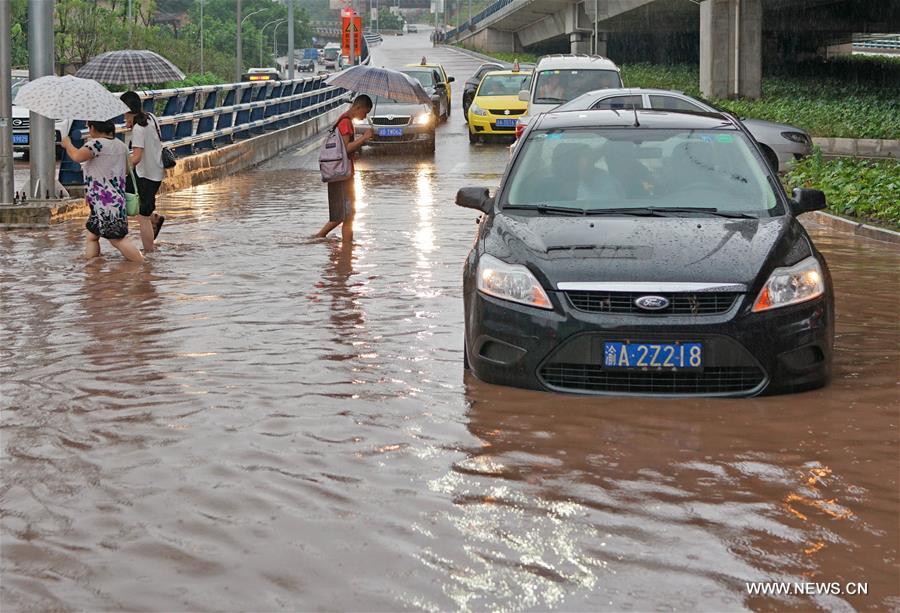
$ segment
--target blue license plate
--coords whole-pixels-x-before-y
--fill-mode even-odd
[[[378,136],[402,136],[403,132],[402,128],[378,128],[377,133]]]
[[[516,123],[517,123],[517,119],[496,119],[496,127],[515,127]]]
[[[13,144],[20,145],[27,145],[29,142],[29,134],[12,134],[12,140]]]
[[[701,343],[640,343],[604,342],[603,367],[611,369],[699,369],[703,367],[703,351]]]

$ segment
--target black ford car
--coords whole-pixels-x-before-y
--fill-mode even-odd
[[[463,188],[457,195],[457,204],[484,212],[464,273],[466,364],[482,381],[565,393],[738,396],[797,391],[825,385],[830,377],[833,343],[833,296],[828,266],[795,216],[825,207],[825,197],[819,190],[797,189],[789,200],[746,129],[732,116],[709,113],[598,110],[552,113],[540,116],[527,129],[494,197],[484,188]]]

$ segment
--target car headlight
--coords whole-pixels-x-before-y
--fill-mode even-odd
[[[433,113],[425,111],[419,114],[416,118],[416,123],[420,125],[429,125],[433,120]]]
[[[795,143],[806,145],[810,144],[809,136],[801,132],[795,132],[787,131],[781,133],[782,137]]]
[[[546,293],[532,273],[525,266],[509,264],[489,255],[482,255],[479,261],[477,272],[477,287],[479,291],[495,297],[543,309],[553,310],[553,306]]]
[[[483,109],[473,102],[472,103],[469,108],[469,113],[479,116],[487,116],[487,110]]]
[[[820,264],[814,257],[811,256],[792,266],[776,268],[769,277],[756,300],[752,310],[756,312],[797,304],[814,299],[824,294],[825,290],[824,276]]]

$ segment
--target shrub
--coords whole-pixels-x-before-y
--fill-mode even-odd
[[[824,190],[828,203],[829,210],[835,214],[848,216],[896,227],[900,226],[900,160],[875,160],[855,158],[825,159],[817,148],[813,155],[797,163],[783,181],[789,190],[794,187],[810,187]]]

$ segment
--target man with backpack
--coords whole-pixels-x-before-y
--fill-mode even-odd
[[[355,214],[354,169],[353,160],[354,154],[375,134],[371,128],[358,138],[354,138],[353,120],[364,120],[373,107],[372,99],[366,95],[358,95],[349,110],[340,117],[323,144],[320,154],[320,166],[323,181],[328,183],[329,220],[315,236],[322,239],[331,231],[342,224],[342,241],[349,246],[353,236],[352,222]]]

